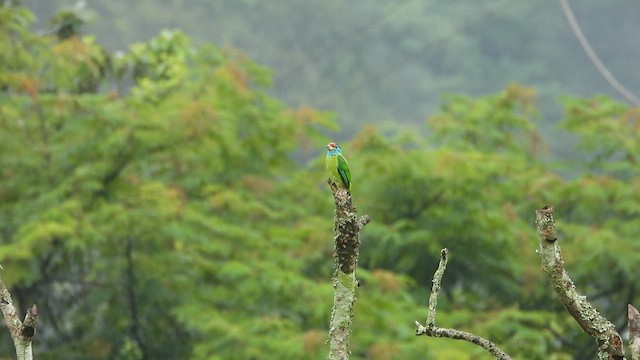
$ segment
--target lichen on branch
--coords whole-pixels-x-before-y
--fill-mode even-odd
[[[622,339],[611,322],[599,314],[597,310],[588,302],[586,297],[578,294],[575,286],[565,269],[564,262],[556,233],[555,222],[553,215],[553,207],[546,206],[537,210],[535,219],[539,240],[539,252],[542,264],[542,269],[547,279],[565,308],[578,323],[586,333],[596,340],[598,347],[597,353],[599,359],[619,360],[624,359],[624,355]]]
[[[356,208],[352,202],[350,193],[345,189],[338,189],[328,180],[333,192],[335,203],[334,227],[335,267],[333,282],[334,292],[334,301],[330,323],[329,342],[330,350],[328,359],[333,360],[345,360],[349,358],[349,338],[353,315],[353,308],[356,298],[355,294],[358,284],[355,274],[358,258],[360,241],[359,233],[370,220],[368,215],[358,217]]]

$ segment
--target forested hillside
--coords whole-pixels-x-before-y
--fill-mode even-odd
[[[395,129],[399,124],[419,129],[426,118],[436,110],[444,93],[461,93],[474,96],[500,91],[512,81],[532,86],[539,92],[538,107],[544,115],[543,133],[554,137],[556,132],[549,130],[562,117],[562,107],[556,99],[561,95],[592,96],[598,94],[610,95],[622,100],[590,62],[572,32],[557,0],[531,1],[527,2],[510,0],[492,1],[457,0],[443,2],[435,0],[297,1],[194,0],[187,2],[176,0],[108,1],[86,0],[87,7],[94,15],[86,32],[93,34],[110,50],[124,50],[131,42],[147,40],[164,28],[179,28],[191,35],[196,43],[212,43],[239,49],[272,69],[275,83],[272,93],[293,106],[304,104],[336,112],[345,130],[352,132],[371,122]],[[636,14],[640,13],[640,2],[632,0],[610,2],[583,0],[570,2],[584,33],[603,62],[628,88],[640,93],[640,76],[636,70],[640,49],[637,37],[640,27]],[[43,23],[65,5],[75,4],[75,0],[51,2],[24,0],[42,17]],[[568,147],[560,146],[561,139],[551,144],[556,156],[571,158],[575,156]],[[347,134],[338,133],[340,140],[350,138]]]
[[[289,16],[292,26],[271,21],[272,33],[256,31],[255,36],[274,37],[303,58],[330,43],[286,41],[289,33],[341,38],[340,17],[349,15],[341,1],[327,1],[324,13],[316,8],[320,2],[282,2],[269,7],[254,1],[215,2],[218,12],[203,11],[209,2],[193,1],[188,13],[211,14],[207,27],[223,20],[225,32],[194,38],[189,29],[144,32],[118,16],[104,17],[121,40],[91,33],[100,26],[84,27],[76,12],[59,13],[47,34],[38,33],[30,8],[0,5],[0,255],[2,275],[21,311],[35,302],[41,311],[34,347],[37,359],[325,359],[332,294],[333,249],[332,236],[333,202],[324,167],[324,145],[332,140],[326,133],[339,133],[353,176],[353,202],[373,219],[363,232],[358,273],[360,281],[351,341],[354,359],[491,359],[483,350],[463,342],[414,336],[414,320],[424,320],[431,278],[443,246],[451,253],[439,306],[438,323],[490,338],[517,359],[592,359],[595,345],[563,310],[541,273],[533,211],[547,204],[555,205],[567,268],[584,294],[622,331],[626,323],[626,303],[637,303],[640,196],[640,112],[606,96],[565,95],[559,102],[559,125],[540,131],[541,125],[556,119],[541,118],[541,91],[600,82],[580,74],[586,68],[563,62],[565,49],[519,40],[511,25],[528,34],[531,28],[552,32],[554,26],[532,25],[538,16],[524,16],[516,26],[506,15],[518,11],[533,14],[548,8],[518,3],[496,12],[492,22],[506,27],[498,40],[468,22],[453,23],[435,15],[450,12],[457,18],[478,18],[483,11],[460,0],[450,6],[407,4],[412,10],[392,9],[380,26],[394,28],[398,35],[385,40],[381,33],[363,32],[360,42],[368,55],[333,65],[331,55],[316,55],[328,63],[289,72],[258,65],[231,35],[246,32],[239,14],[263,18],[287,11],[318,15],[316,28],[308,18]],[[458,32],[480,34],[506,53],[525,43],[531,53],[546,52],[561,68],[549,73],[543,61],[517,78],[497,69],[487,72],[491,57],[474,59],[463,49],[475,48],[480,54],[490,47],[444,39]],[[190,17],[166,4],[163,12],[151,7],[159,2],[141,1],[126,9],[117,2],[91,3],[97,10],[146,11],[147,19]],[[415,51],[414,61],[439,62],[448,72],[402,72],[411,65],[396,63],[384,43]],[[577,142],[570,150],[590,161],[570,164],[548,161],[548,151],[563,141],[555,132],[569,133]],[[313,108],[317,96],[295,91],[307,81],[317,92],[334,96],[334,107],[352,105],[339,116]],[[391,119],[429,118],[413,125],[421,131],[388,131],[372,123],[374,114]],[[390,71],[383,83],[364,83],[372,92],[345,94],[325,89],[344,89],[383,67]],[[14,356],[10,337],[0,336],[0,358]],[[360,18],[376,18],[382,5],[367,1]],[[258,38],[266,57],[287,56]],[[383,102],[393,95],[408,98],[395,109]],[[614,8],[622,20],[630,17],[631,4]],[[457,72],[458,61],[479,77]],[[423,20],[442,21],[435,32]],[[511,59],[504,54],[505,65],[533,58]],[[121,46],[134,35],[144,41]],[[453,89],[469,94],[439,95]],[[344,121],[366,108],[355,122]],[[506,84],[515,79],[535,86]],[[633,86],[633,72],[624,77]],[[570,167],[573,177],[561,176]]]

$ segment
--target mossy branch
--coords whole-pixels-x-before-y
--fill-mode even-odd
[[[345,189],[336,189],[329,180],[335,199],[334,234],[335,254],[335,269],[333,281],[334,291],[334,301],[330,323],[329,342],[330,350],[328,360],[344,360],[349,358],[349,337],[351,329],[353,314],[353,308],[356,298],[355,294],[358,284],[355,274],[358,258],[358,251],[360,243],[359,234],[362,229],[370,220],[369,216],[358,217],[356,209],[352,202],[349,192]]]
[[[579,295],[574,284],[565,269],[561,251],[558,241],[553,214],[553,207],[546,206],[536,211],[536,223],[539,240],[539,253],[541,257],[542,269],[555,292],[566,309],[588,335],[595,339],[598,345],[598,359],[617,360],[624,359],[624,355],[622,339],[611,322],[599,314],[595,308],[588,302],[585,296]]]

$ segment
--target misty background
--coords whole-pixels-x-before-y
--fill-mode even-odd
[[[397,1],[299,1],[203,0],[181,1],[177,0],[107,1],[88,0],[81,2],[93,17],[84,32],[96,35],[98,42],[111,51],[126,50],[131,43],[149,40],[162,29],[175,28],[185,30],[197,43],[212,42],[223,47],[239,49],[257,62],[273,69],[275,96],[293,106],[306,105],[336,113],[343,130],[335,136],[340,140],[346,139],[365,124],[374,123],[385,129],[421,125],[427,117],[435,113],[445,93],[476,95],[498,92],[513,81],[534,88],[538,94],[538,107],[541,111],[540,128],[555,156],[570,158],[576,156],[566,140],[568,134],[553,127],[562,116],[558,98],[566,94],[585,97],[601,94],[624,100],[606,81],[590,61],[572,31],[558,1],[476,1],[470,0],[436,1],[401,0]],[[610,71],[631,91],[640,91],[640,73],[636,70],[640,55],[639,23],[640,3],[633,0],[610,2],[585,0],[571,2],[573,12],[591,46]],[[78,5],[75,1],[30,1],[23,2],[37,14],[40,27],[46,28],[46,20],[62,9]]]

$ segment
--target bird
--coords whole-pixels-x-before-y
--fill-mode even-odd
[[[351,192],[351,176],[348,164],[342,153],[340,146],[332,142],[326,145],[327,149],[326,166],[330,176],[330,181],[334,184],[336,188],[343,188]]]

